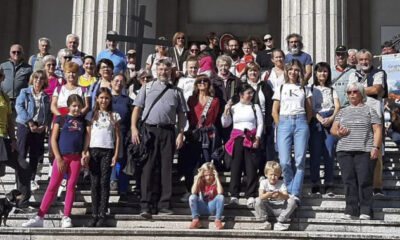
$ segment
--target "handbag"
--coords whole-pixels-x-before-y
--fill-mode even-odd
[[[184,132],[185,139],[190,142],[197,142],[201,141],[201,130],[200,130],[205,121],[206,118],[212,102],[214,98],[210,96],[206,104],[200,117],[201,121],[201,123],[199,127],[192,129],[190,129]]]

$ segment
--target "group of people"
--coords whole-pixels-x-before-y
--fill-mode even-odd
[[[107,49],[100,52],[97,58],[78,51],[79,37],[70,33],[66,39],[66,48],[60,50],[56,58],[48,53],[52,42],[46,38],[39,39],[39,52],[24,63],[22,46],[15,44],[10,47],[10,60],[0,65],[0,141],[3,163],[16,169],[17,185],[24,197],[19,206],[27,206],[32,191],[38,188],[35,178],[38,164],[43,161],[45,137],[49,136],[50,180],[37,215],[25,223],[23,227],[42,227],[45,215],[58,193],[58,188],[66,181],[66,198],[61,227],[72,227],[70,215],[80,172],[91,183],[92,219],[87,226],[101,227],[106,225],[106,216],[110,190],[118,190],[121,201],[127,201],[130,176],[123,172],[129,161],[134,161],[136,189],[140,194],[140,215],[148,219],[154,214],[173,214],[171,207],[173,157],[178,152],[178,175],[183,177],[187,192],[180,199],[189,203],[193,218],[190,228],[201,227],[200,215],[216,215],[215,225],[219,230],[224,227],[221,221],[224,205],[224,196],[229,196],[229,204],[238,204],[242,178],[246,181],[245,195],[247,207],[256,209],[257,218],[265,220],[264,229],[273,229],[268,217],[277,217],[274,230],[286,230],[291,213],[300,205],[305,173],[306,151],[310,152],[311,193],[334,196],[334,158],[338,159],[345,190],[346,206],[344,219],[371,219],[373,194],[382,194],[382,167],[383,99],[387,97],[386,72],[372,66],[372,53],[365,49],[357,50],[340,45],[335,49],[337,65],[331,67],[326,61],[314,64],[310,55],[303,51],[302,36],[294,33],[287,36],[287,53],[274,47],[274,40],[271,34],[264,35],[264,48],[257,37],[250,37],[239,46],[239,40],[234,38],[227,41],[222,53],[216,33],[208,34],[206,44],[185,43],[185,33],[177,32],[172,39],[173,47],[155,46],[156,52],[148,56],[145,68],[137,70],[135,50],[130,50],[125,54],[118,50],[118,42],[106,40]],[[141,145],[146,148],[146,158],[138,161],[129,156],[129,145]],[[230,171],[229,195],[225,194],[218,174],[222,171]],[[320,176],[320,164],[325,163],[324,181]],[[292,162],[292,148],[295,156]]]

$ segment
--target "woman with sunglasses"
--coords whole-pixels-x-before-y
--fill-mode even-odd
[[[187,58],[183,63],[183,72],[185,76],[187,73],[187,61],[189,58],[196,57],[199,55],[200,51],[200,47],[198,43],[197,42],[193,42],[193,44],[192,42],[189,48],[189,54]]]
[[[309,88],[305,87],[306,83],[304,79],[304,68],[300,61],[293,59],[285,66],[285,83],[280,88],[275,90],[273,100],[274,100],[272,114],[277,130],[276,136],[280,162],[283,172],[283,176],[289,193],[295,197],[296,203],[300,201],[299,197],[301,194],[305,172],[305,161],[309,135],[309,128],[308,124],[311,119],[312,113],[312,104],[311,100],[312,94]],[[292,161],[291,155],[292,149],[292,145],[294,145],[294,164]]]
[[[311,191],[313,193],[325,193],[331,196],[335,195],[332,191],[333,177],[334,147],[337,140],[329,132],[335,117],[339,111],[340,107],[339,99],[336,91],[332,88],[331,73],[331,68],[329,64],[325,62],[318,62],[314,68],[314,80],[311,88],[312,94],[313,116],[310,125],[310,177],[313,185]],[[320,186],[320,169],[321,159],[322,157],[325,164],[324,179],[324,191],[321,191]]]
[[[149,55],[146,61],[146,69],[147,69],[151,70],[152,74],[152,76],[157,76],[157,67],[156,67],[158,62],[163,59],[166,59],[172,63],[172,67],[175,68],[176,64],[172,57],[168,56],[168,47],[160,45],[156,45],[155,49],[156,53],[153,53]],[[167,38],[163,37],[159,37],[158,40],[167,40]]]
[[[53,55],[48,55],[43,58],[44,66],[44,67],[48,81],[47,88],[46,87],[44,91],[49,97],[51,103],[52,99],[52,98],[54,91],[56,88],[66,84],[66,82],[64,78],[57,76],[55,72],[56,66],[56,59]]]
[[[345,198],[346,202],[345,213],[342,218],[347,220],[352,219],[369,220],[371,219],[373,200],[373,182],[374,170],[382,140],[382,124],[377,112],[366,104],[367,98],[363,84],[357,83],[350,83],[346,88],[347,95],[350,103],[348,107],[342,108],[336,116],[331,129],[331,134],[338,139],[336,150],[345,190]]]
[[[211,154],[213,150],[214,142],[216,136],[215,125],[218,116],[220,103],[218,98],[215,97],[214,89],[208,76],[204,75],[200,75],[195,78],[195,81],[193,95],[189,97],[188,102],[189,111],[188,115],[189,129],[186,133],[185,142],[184,146],[180,152],[181,157],[183,158],[180,165],[181,171],[185,177],[185,184],[187,192],[181,200],[184,202],[189,198],[193,183],[194,169],[205,162],[211,162]]]
[[[129,85],[128,91],[129,97],[134,101],[139,92],[140,88],[146,84],[148,82],[152,81],[153,79],[153,77],[150,70],[146,69],[141,69],[138,74],[138,78],[137,79],[135,78],[130,86]]]
[[[240,98],[239,102],[233,105],[229,102],[225,105],[225,109],[221,119],[223,128],[228,127],[233,124],[233,129],[231,132],[230,138],[225,145],[226,153],[233,157],[230,166],[231,171],[230,192],[231,195],[230,204],[239,204],[238,196],[239,197],[242,173],[245,170],[247,177],[246,183],[247,182],[245,194],[247,201],[247,205],[250,207],[254,207],[256,198],[258,194],[257,189],[257,171],[259,167],[258,154],[263,127],[263,121],[264,121],[260,105],[252,103],[255,92],[252,86],[248,84],[243,84],[238,87],[239,96]]]
[[[172,41],[173,45],[173,47],[168,50],[168,56],[170,56],[176,64],[176,78],[178,79],[183,76],[184,73],[183,68],[183,63],[187,58],[189,54],[188,50],[185,47],[185,36],[183,32],[176,32],[173,37]]]

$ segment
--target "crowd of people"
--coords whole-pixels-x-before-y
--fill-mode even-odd
[[[335,49],[337,65],[331,66],[325,62],[313,63],[311,56],[303,50],[302,36],[295,33],[286,36],[287,53],[274,47],[274,37],[267,33],[262,40],[252,36],[241,43],[237,38],[228,39],[225,46],[218,46],[219,40],[215,33],[210,33],[205,42],[187,43],[183,32],[173,34],[172,47],[158,45],[147,58],[145,68],[136,69],[136,51],[132,49],[124,53],[119,50],[117,42],[106,39],[107,48],[94,57],[79,51],[79,37],[73,33],[66,36],[66,46],[54,56],[50,54],[51,42],[48,38],[40,38],[38,42],[39,53],[32,56],[25,63],[23,47],[17,43],[10,47],[10,59],[0,65],[0,144],[2,165],[9,165],[15,169],[17,186],[24,197],[17,205],[21,208],[28,207],[32,192],[39,188],[36,178],[37,166],[43,162],[46,137],[49,143],[49,183],[37,215],[23,224],[24,227],[42,227],[44,217],[62,186],[66,187],[64,215],[61,220],[61,227],[73,227],[70,216],[79,174],[91,185],[92,219],[87,226],[94,227],[105,227],[110,190],[118,191],[120,202],[129,201],[129,179],[135,179],[135,190],[140,196],[140,217],[149,218],[155,214],[173,214],[171,207],[174,155],[178,152],[178,171],[173,173],[181,176],[187,191],[179,200],[189,203],[193,219],[190,228],[201,227],[200,215],[215,215],[215,224],[218,229],[223,229],[222,219],[224,203],[238,204],[243,180],[246,184],[245,191],[246,205],[256,210],[257,218],[265,221],[264,229],[273,229],[268,219],[276,217],[275,230],[287,230],[291,213],[301,204],[307,149],[310,154],[310,178],[312,185],[310,193],[334,196],[334,158],[338,159],[345,191],[346,206],[343,219],[372,219],[372,195],[382,195],[383,101],[387,96],[386,72],[373,66],[371,52],[365,49],[357,50],[340,45]],[[230,172],[229,189],[224,192],[218,172]],[[391,44],[384,44],[382,55],[397,52]],[[134,158],[130,149],[140,149],[142,156]],[[126,167],[134,165],[134,176],[126,174]],[[395,134],[399,130],[395,123],[388,131]],[[320,175],[320,164],[325,164],[323,181]]]

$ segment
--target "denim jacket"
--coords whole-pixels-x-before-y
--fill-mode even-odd
[[[35,112],[35,100],[33,94],[33,88],[31,85],[30,87],[22,89],[16,101],[16,106],[15,106],[17,114],[16,122],[25,125],[30,121],[31,121],[34,116]],[[46,93],[42,92],[40,101],[39,112],[37,122],[40,125],[46,125],[51,122],[50,101],[49,97]]]

